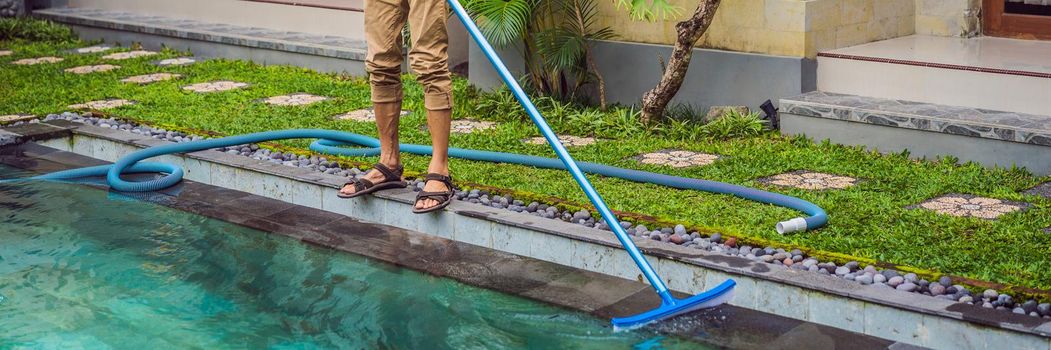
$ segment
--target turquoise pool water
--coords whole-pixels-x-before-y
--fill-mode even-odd
[[[539,349],[696,348],[700,345],[643,331],[612,333],[608,320],[400,268],[370,259],[308,245],[295,240],[145,202],[109,199],[104,191],[82,186],[53,183],[0,184],[0,348],[82,348],[153,349],[157,348],[394,349],[535,348]],[[10,168],[0,168],[0,179],[20,176]]]

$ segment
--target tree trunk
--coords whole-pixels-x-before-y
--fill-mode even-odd
[[[651,90],[645,93],[642,98],[642,111],[641,118],[643,122],[648,124],[651,120],[662,117],[669,103],[679,90],[685,77],[692,55],[693,49],[697,42],[709,27],[721,0],[701,0],[692,17],[676,24],[677,37],[672,53],[659,83]]]
[[[603,112],[607,110],[606,90],[604,79],[595,62],[592,54],[590,49],[586,49],[585,54],[588,66],[594,75],[597,83],[599,99],[600,108]]]

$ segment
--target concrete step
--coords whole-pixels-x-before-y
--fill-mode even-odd
[[[365,75],[364,62],[366,54],[366,43],[359,38],[283,30],[270,27],[257,27],[205,21],[197,18],[174,17],[94,8],[66,8],[43,9],[34,11],[35,16],[70,25],[86,40],[100,40],[127,45],[140,42],[146,48],[155,50],[165,46],[181,50],[188,50],[200,57],[217,57],[246,59],[265,64],[290,64],[328,72],[344,72],[356,75]],[[253,2],[240,1],[249,4]]]
[[[955,38],[914,35],[818,53],[817,88],[821,91],[902,100],[1034,114],[1051,115],[1051,42],[986,37],[972,38]]]
[[[780,101],[782,133],[791,135],[802,134],[817,140],[827,139],[840,144],[861,145],[885,152],[899,152],[908,150],[912,157],[931,159],[949,154],[964,161],[973,161],[989,166],[1009,167],[1014,165],[1024,167],[1038,175],[1051,175],[1051,115],[1030,114],[966,107],[815,91]]]
[[[220,23],[237,26],[267,28],[280,31],[290,31],[330,36],[364,39],[363,0],[194,0],[69,0],[64,7],[77,8],[86,8],[158,16],[192,19],[204,22]]]

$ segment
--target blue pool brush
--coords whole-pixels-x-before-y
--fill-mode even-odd
[[[526,94],[506,67],[477,26],[457,0],[448,0],[451,8],[497,71],[504,82],[508,86],[559,158],[617,237],[661,299],[663,303],[657,308],[637,315],[612,319],[613,326],[618,329],[628,329],[640,327],[649,323],[663,320],[696,310],[715,306],[729,301],[736,283],[730,278],[714,288],[697,295],[683,299],[674,298],[663,281],[638,249],[604,201],[593,187]]]

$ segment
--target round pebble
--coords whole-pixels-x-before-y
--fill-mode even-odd
[[[941,284],[937,282],[930,284],[929,289],[931,295],[936,296],[945,294],[945,292],[946,288]]]
[[[911,282],[905,282],[901,284],[896,286],[896,289],[899,290],[908,292],[912,292],[916,290],[918,286],[915,283]]]

